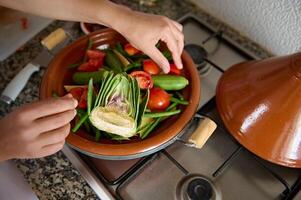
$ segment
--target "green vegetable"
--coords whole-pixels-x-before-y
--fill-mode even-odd
[[[95,141],[99,141],[101,134],[100,130],[96,129],[95,132]]]
[[[93,86],[93,79],[92,77],[89,81],[88,87],[87,98],[87,111],[88,115],[90,115],[92,107],[93,93],[93,89],[94,91]]]
[[[175,93],[179,98],[181,100],[185,100],[184,96],[179,92],[175,92]]]
[[[159,117],[157,118],[153,121],[149,122],[148,120],[148,124],[139,130],[139,134],[142,139],[146,138],[160,122],[167,118],[168,117]],[[174,103],[170,105],[166,110],[167,111],[173,111],[175,108],[177,104],[178,103]],[[145,118],[149,120],[153,118]]]
[[[127,67],[130,63],[124,56],[115,49],[113,49],[113,51],[115,54],[119,59],[123,65],[123,68]]]
[[[115,74],[111,71],[105,71],[102,78],[101,83],[100,89],[95,101],[94,106],[89,117],[90,121],[94,126],[100,130],[126,138],[131,137],[137,133],[137,129],[140,125],[142,116],[148,101],[148,92],[144,99],[140,102],[140,90],[136,79],[124,73]],[[143,111],[139,110],[142,109]]]
[[[172,61],[172,56],[171,52],[167,49],[166,49],[162,51],[162,53],[164,56],[168,61]]]
[[[117,44],[116,42],[115,49],[124,56],[127,56],[127,53],[124,51],[122,46],[121,43],[118,42]]]
[[[180,113],[182,111],[180,110],[176,110],[174,111],[170,111],[160,112],[150,113],[146,113],[145,112],[144,117],[148,118],[152,118],[165,117],[175,115]]]
[[[190,83],[188,81],[185,77],[181,76],[173,75],[169,75],[163,74],[165,75],[153,75],[152,78],[154,85],[159,87],[165,90],[180,90],[184,88]]]
[[[83,63],[74,63],[76,64],[72,64],[68,66],[68,69],[71,69],[76,68],[82,64]]]
[[[123,69],[123,65],[122,63],[117,56],[112,50],[107,50],[106,52],[105,61],[109,68],[115,72],[116,73],[120,73],[124,71]]]
[[[128,65],[127,66],[125,69],[126,72],[132,69],[136,68],[140,68],[142,66],[142,62],[140,61],[136,61],[132,63],[131,63]]]
[[[174,97],[171,97],[170,100],[171,102],[175,102],[179,104],[186,105],[190,104],[189,103],[189,102],[185,100],[181,100]]]
[[[105,70],[103,69],[98,70],[100,71],[90,72],[78,72],[74,73],[72,78],[74,83],[81,85],[87,85],[89,82],[90,78],[92,78],[94,83],[100,83],[104,72]]]
[[[80,119],[76,125],[72,128],[72,132],[75,133],[88,118],[89,116],[86,112]]]

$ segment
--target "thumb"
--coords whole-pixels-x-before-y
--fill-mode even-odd
[[[153,48],[150,48],[145,51],[144,49],[144,51],[150,58],[160,66],[164,73],[168,73],[170,70],[170,66],[168,61],[158,49],[154,46]]]

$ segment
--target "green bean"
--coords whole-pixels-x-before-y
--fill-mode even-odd
[[[68,67],[68,69],[71,69],[76,68],[82,64],[83,63],[73,63],[75,64],[70,64]]]
[[[175,93],[178,97],[180,100],[185,100],[184,96],[179,92],[175,92]]]
[[[84,124],[85,127],[88,132],[92,131],[91,130],[90,126],[88,121],[85,121]]]
[[[165,117],[175,115],[180,113],[182,111],[180,110],[176,110],[174,111],[168,111],[162,112],[146,113],[142,116],[144,117],[149,118],[154,118]]]
[[[81,126],[88,118],[88,116],[89,116],[86,112],[80,119],[76,125],[72,128],[72,132],[75,133]]]
[[[173,102],[166,110],[166,111],[170,111],[178,105],[178,103],[177,102]]]
[[[170,100],[171,102],[175,102],[179,104],[186,105],[190,104],[189,103],[189,102],[185,100],[181,100],[174,97],[171,97]]]
[[[92,107],[93,93],[93,78],[90,78],[88,86],[87,101],[87,111],[88,115],[90,115]]]
[[[98,142],[100,138],[101,134],[100,130],[98,129],[96,129],[95,132],[95,141],[97,141]]]
[[[124,56],[128,55],[127,54],[123,49],[121,44],[120,42],[116,43],[115,48],[115,49]]]

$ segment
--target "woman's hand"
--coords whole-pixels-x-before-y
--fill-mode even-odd
[[[66,138],[70,130],[70,126],[69,122],[75,117],[77,101],[69,94],[59,99],[50,99],[26,105],[12,112],[2,119],[0,121],[0,161],[15,158],[37,158],[46,156],[57,152],[62,149]]]
[[[184,46],[184,37],[182,31],[182,25],[164,16],[148,14],[124,9],[123,12],[119,13],[118,19],[116,19],[118,23],[112,23],[112,27],[123,35],[132,44],[137,48],[142,51],[146,54],[152,59],[162,68],[165,73],[168,73],[170,69],[168,61],[162,54],[155,46],[159,40],[164,41],[171,52],[176,66],[180,69],[182,68],[181,56]]]

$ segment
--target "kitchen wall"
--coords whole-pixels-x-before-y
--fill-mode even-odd
[[[191,0],[207,12],[220,19],[261,45],[274,54],[279,55],[288,54],[294,52],[301,51],[301,0]]]

